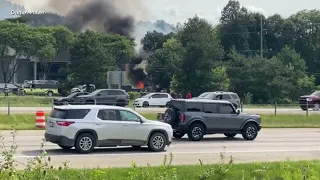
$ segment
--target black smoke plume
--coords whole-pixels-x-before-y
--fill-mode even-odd
[[[133,34],[135,30],[136,23],[135,16],[138,12],[143,11],[143,7],[139,0],[70,0],[66,1],[62,0],[50,0],[44,9],[50,9],[51,12],[62,15],[61,22],[52,22],[53,23],[63,25],[75,31],[80,32],[89,29],[95,31],[121,35],[130,38],[134,38]],[[136,57],[130,60],[126,67],[119,65],[122,70],[126,70],[128,77],[130,80],[132,85],[137,86],[137,83],[141,82],[146,83],[147,76],[143,67],[138,65],[143,61],[138,52]],[[36,16],[47,16],[45,14]],[[59,18],[54,18],[58,21],[60,21]],[[135,14],[129,14],[131,13],[137,13]]]

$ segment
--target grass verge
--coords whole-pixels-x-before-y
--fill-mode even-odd
[[[303,115],[276,115],[278,116],[270,115],[261,115],[262,117],[262,124],[263,128],[320,128],[320,120],[319,115],[311,115],[307,116]],[[0,114],[0,129],[3,130],[12,130],[13,128],[17,130],[33,130],[38,128],[35,128],[35,115],[31,114],[16,114],[8,116],[9,115]],[[142,115],[148,119],[152,119],[153,120],[157,119],[157,114],[153,113],[141,113]]]
[[[0,97],[0,107],[7,107],[8,105],[8,101],[10,102],[10,106],[13,107],[51,107],[52,105],[52,98],[54,97],[38,96],[15,96],[13,95],[8,97],[3,97],[5,96]],[[274,109],[276,105],[260,104],[262,105],[250,104],[247,104],[243,105],[244,110],[245,109],[255,108]],[[279,109],[283,108],[290,109],[300,109],[300,107],[296,104],[285,104],[281,105],[281,104],[276,107]],[[133,100],[131,100],[128,106],[129,107],[133,107]]]

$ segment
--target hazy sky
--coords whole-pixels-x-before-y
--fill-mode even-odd
[[[228,0],[138,0],[144,2],[147,12],[147,19],[150,20],[164,19],[166,22],[173,23],[182,22],[195,15],[196,13],[200,17],[206,18],[213,23],[217,22],[220,16],[220,13],[224,6],[227,4]],[[301,10],[306,9],[320,9],[320,0],[295,0],[297,1],[289,0],[239,0],[241,5],[246,7],[251,10],[258,11],[268,16],[277,13],[286,17]],[[46,0],[12,0],[23,4],[29,8],[39,7],[40,4],[45,4]],[[132,0],[133,3],[136,0]]]

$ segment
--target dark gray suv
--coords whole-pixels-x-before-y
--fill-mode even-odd
[[[88,104],[107,105],[115,105],[124,107],[125,106],[129,104],[129,95],[124,90],[120,89],[98,89],[87,95],[84,95],[76,97],[75,102],[75,104]]]
[[[240,111],[235,109],[231,102],[227,101],[220,100],[198,99],[176,99],[170,101],[169,108],[165,112],[163,116],[163,121],[170,124],[174,130],[174,138],[180,138],[187,134],[190,140],[195,141],[200,141],[204,135],[209,134],[223,134],[228,137],[233,137],[237,134],[241,134],[245,140],[254,140],[257,136],[261,128],[261,118],[259,115],[249,114],[240,113]]]

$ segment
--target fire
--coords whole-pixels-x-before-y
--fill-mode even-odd
[[[139,81],[137,85],[137,86],[139,89],[143,89],[144,87],[144,83],[141,81]]]

